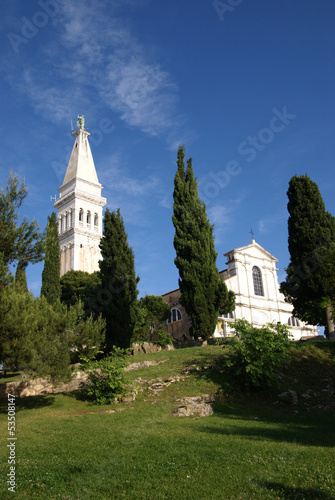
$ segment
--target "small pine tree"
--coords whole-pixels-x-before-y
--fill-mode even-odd
[[[177,163],[178,168],[175,176],[174,187],[173,223],[175,228],[174,246],[176,251],[175,263],[179,271],[180,278],[179,283],[181,293],[180,302],[184,307],[192,322],[191,333],[194,337],[201,337],[205,340],[213,335],[217,322],[218,314],[231,312],[235,305],[235,297],[233,292],[228,292],[226,285],[220,278],[216,264],[217,253],[214,246],[213,227],[208,220],[205,205],[198,197],[197,181],[194,177],[191,158],[187,162],[186,172],[184,162],[185,154],[184,147],[179,147]]]
[[[46,231],[45,254],[44,268],[42,274],[42,282],[41,295],[44,295],[49,303],[53,304],[60,299],[61,292],[60,279],[60,253],[58,233],[56,213],[54,211],[50,217],[49,217]]]
[[[27,282],[26,275],[26,270],[27,262],[22,260],[20,260],[17,265],[15,276],[15,282],[16,286],[22,290],[24,292],[28,292]]]
[[[101,282],[101,289],[99,293],[99,299],[102,305],[102,314],[106,321],[106,337],[107,349],[110,351],[114,345],[123,348],[128,348],[133,334],[136,321],[137,299],[138,292],[137,287],[139,280],[135,273],[134,256],[132,249],[129,247],[123,221],[119,209],[115,212],[110,212],[107,208],[104,219],[104,227],[103,236],[100,243],[102,258],[99,262]]]

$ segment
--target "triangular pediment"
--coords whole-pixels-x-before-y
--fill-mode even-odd
[[[224,254],[224,256],[228,258],[230,254],[234,253],[235,254],[239,253],[246,254],[252,256],[265,258],[268,260],[275,261],[273,262],[278,262],[278,259],[271,254],[267,251],[260,245],[253,240],[251,244],[231,250],[231,251]]]

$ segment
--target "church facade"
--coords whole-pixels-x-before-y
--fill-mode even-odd
[[[312,337],[318,334],[317,327],[305,323],[292,316],[292,305],[286,302],[279,289],[276,264],[278,260],[253,240],[251,244],[230,251],[224,254],[227,259],[227,269],[219,273],[220,277],[226,282],[227,288],[235,293],[236,299],[235,311],[227,315],[219,316],[214,336],[219,338],[233,335],[234,329],[233,324],[235,319],[245,319],[254,325],[260,327],[270,322],[281,323],[289,327],[293,340],[298,340],[303,337]],[[171,316],[168,321],[167,328],[172,337],[180,339],[188,337],[189,328],[191,324],[186,312],[179,302],[180,291],[177,289],[162,296],[165,301],[170,304]]]
[[[98,263],[101,258],[99,245],[102,234],[102,212],[107,200],[101,196],[102,186],[99,182],[94,163],[88,139],[90,134],[84,129],[84,117],[80,116],[77,121],[78,128],[73,134],[75,141],[63,182],[59,190],[59,198],[53,203],[57,211],[61,262],[61,276],[71,270],[79,270],[91,273],[100,269]]]

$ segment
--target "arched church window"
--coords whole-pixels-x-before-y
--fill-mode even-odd
[[[182,319],[182,315],[179,309],[175,308],[174,307],[171,311],[171,313],[170,317],[167,321],[168,324],[172,322],[174,322],[178,321]]]
[[[67,230],[69,226],[68,225],[69,220],[68,219],[68,212],[66,212],[65,219],[65,230]]]
[[[79,213],[79,222],[82,226],[84,217],[84,212],[82,208],[80,208]]]
[[[97,230],[98,228],[98,215],[96,212],[94,215],[94,229]]]
[[[87,211],[87,215],[86,219],[87,225],[89,225],[90,227],[91,223],[91,212],[89,211]]]
[[[263,287],[261,270],[256,266],[255,265],[252,269],[253,282],[254,286],[254,291],[255,295],[262,296],[264,296],[264,292]]]

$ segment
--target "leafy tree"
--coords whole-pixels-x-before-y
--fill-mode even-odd
[[[60,278],[61,290],[61,302],[68,305],[73,305],[80,300],[83,302],[85,310],[93,313],[97,311],[90,307],[91,303],[99,292],[101,287],[101,280],[98,271],[90,273],[84,271],[70,270]]]
[[[41,294],[44,295],[49,303],[53,304],[60,299],[61,292],[60,279],[60,252],[57,222],[56,214],[54,211],[50,217],[49,217],[46,231],[45,248],[45,253],[44,268],[42,274],[42,281]]]
[[[226,285],[220,278],[216,265],[217,254],[214,246],[213,227],[208,221],[205,204],[198,197],[197,181],[194,177],[191,158],[187,162],[186,172],[184,161],[185,155],[184,146],[178,149],[177,170],[174,182],[174,209],[172,218],[175,229],[174,245],[176,252],[175,263],[179,271],[179,286],[181,291],[180,302],[184,307],[192,322],[191,335],[201,337],[205,340],[213,335],[217,322],[218,314],[231,312],[235,305],[235,297],[233,292],[228,292]]]
[[[329,265],[330,252],[335,240],[335,221],[331,214],[327,212],[318,187],[307,175],[301,176],[296,175],[290,180],[288,192],[288,209],[289,213],[288,226],[288,243],[290,255],[290,262],[287,271],[286,281],[282,283],[280,288],[286,299],[294,306],[293,314],[302,320],[311,324],[328,325],[328,331],[333,333],[334,327],[330,312],[331,305],[334,295],[334,267]]]
[[[27,265],[27,261],[19,260],[17,266],[15,276],[15,282],[16,286],[20,288],[23,292],[28,292],[26,273],[25,269]]]
[[[111,212],[107,209],[105,214],[103,236],[100,243],[102,258],[99,262],[101,282],[101,290],[99,296],[99,300],[102,305],[103,316],[106,320],[106,339],[108,351],[114,346],[128,348],[133,334],[136,321],[137,303],[137,284],[139,280],[135,273],[134,256],[132,249],[129,247],[123,221],[119,209],[115,212]]]
[[[286,326],[279,324],[269,324],[260,328],[254,327],[245,320],[238,320],[233,324],[238,341],[228,345],[231,352],[231,356],[226,365],[234,368],[235,374],[238,378],[239,383],[246,386],[259,388],[273,385],[278,383],[276,372],[288,359],[289,335],[289,331]]]
[[[15,260],[19,260],[34,263],[42,260],[43,248],[43,240],[38,225],[35,221],[30,222],[25,216],[22,222],[18,225],[18,210],[21,206],[28,193],[27,189],[24,182],[19,187],[19,177],[11,172],[7,183],[6,190],[0,187],[0,247],[2,255],[3,264],[8,267],[9,264]]]

